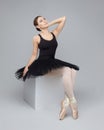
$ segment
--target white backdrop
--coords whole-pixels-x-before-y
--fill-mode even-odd
[[[46,17],[50,21],[57,18],[65,15],[67,19],[65,27],[62,32],[58,38],[58,43],[59,43],[56,55],[57,58],[64,60],[68,62],[74,63],[80,66],[80,70],[78,73],[76,81],[76,86],[75,86],[77,94],[78,95],[81,107],[89,107],[89,103],[92,105],[97,103],[102,102],[103,98],[104,86],[103,78],[104,70],[104,62],[103,58],[104,54],[104,24],[103,26],[104,20],[104,0],[66,0],[62,1],[58,0],[37,0],[39,1],[33,0],[27,0],[29,1],[21,0],[0,0],[0,60],[1,58],[0,67],[0,100],[3,100],[5,98],[18,98],[22,96],[23,86],[23,82],[16,79],[14,75],[15,71],[23,66],[27,64],[27,62],[31,55],[32,49],[32,39],[34,35],[38,34],[33,25],[33,20],[35,16],[40,15]]]

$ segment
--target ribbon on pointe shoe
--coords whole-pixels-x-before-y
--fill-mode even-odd
[[[68,98],[66,94],[64,100],[64,105],[65,107],[69,106],[70,102],[69,98]]]
[[[77,103],[77,102],[75,98],[76,97],[71,97],[73,98],[69,98],[70,103]]]

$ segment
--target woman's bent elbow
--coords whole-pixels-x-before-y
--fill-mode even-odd
[[[63,20],[65,21],[66,20],[66,16],[63,16]]]

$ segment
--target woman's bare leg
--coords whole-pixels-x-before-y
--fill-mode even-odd
[[[73,88],[75,84],[75,79],[76,79],[76,70],[75,69],[71,69],[72,81],[73,82]],[[73,89],[74,89],[74,88]]]
[[[67,106],[69,104],[71,108],[72,112],[72,115],[74,119],[77,119],[78,117],[78,111],[77,102],[75,98],[73,87],[74,87],[76,74],[76,70],[72,69],[71,69],[68,67],[64,67],[63,70],[63,75],[62,79],[63,77],[63,82],[65,90],[65,98],[63,103],[65,103],[62,105]],[[63,115],[65,115],[65,106],[64,108],[62,107],[64,109],[60,110],[63,111],[60,113],[63,113],[62,118],[63,120],[64,116]]]
[[[63,74],[62,79],[65,91],[65,93],[69,98],[74,97],[73,86],[72,74],[72,70],[68,67],[64,67],[63,70]]]
[[[76,74],[76,70],[72,69],[68,67],[63,67],[61,68],[60,68],[53,70],[47,74],[50,75],[61,75],[62,76],[62,80],[64,87],[65,92],[65,96],[68,96],[69,98],[74,97],[73,86],[74,88]]]
[[[75,70],[68,67],[63,67],[52,71],[47,74],[51,75],[55,75],[57,74],[62,76],[62,81],[64,86],[65,96],[64,100],[61,102],[61,106],[60,119],[63,119],[66,113],[66,111],[65,107],[69,105],[69,103],[72,111],[72,113],[74,118],[75,118],[77,117],[76,112],[77,108],[76,104],[76,100],[74,94],[73,87],[75,83],[76,72]]]

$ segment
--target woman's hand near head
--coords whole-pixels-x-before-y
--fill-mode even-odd
[[[59,36],[58,35],[62,30],[65,24],[66,18],[65,16],[62,17],[52,21],[49,23],[48,22],[48,27],[54,25],[54,24],[58,24],[56,28],[52,31],[55,35],[55,36]]]

